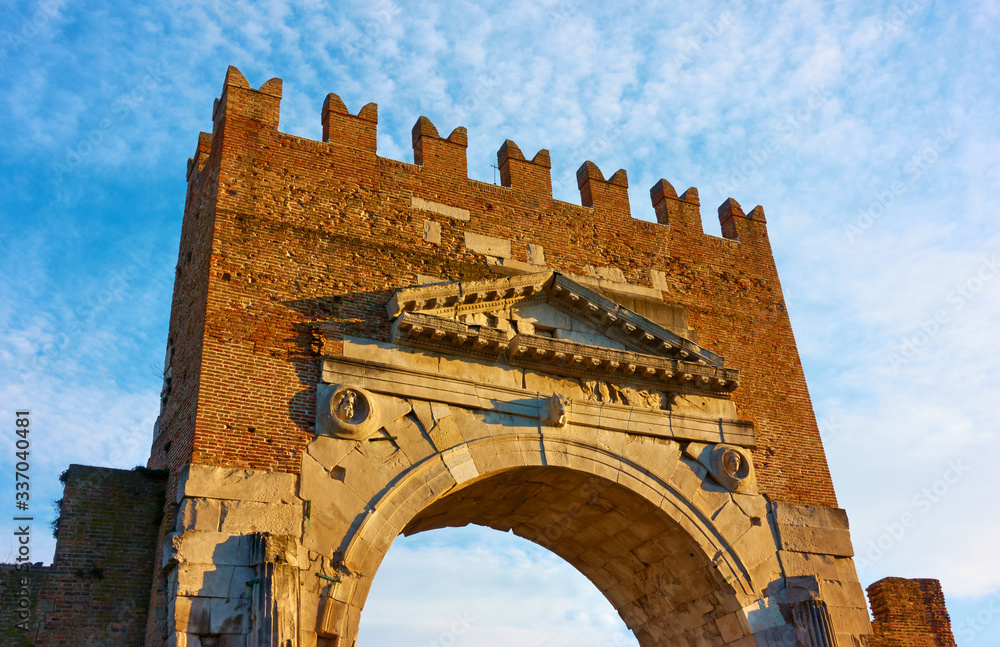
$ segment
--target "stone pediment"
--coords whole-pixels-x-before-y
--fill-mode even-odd
[[[738,371],[726,368],[722,357],[703,348],[696,343],[553,271],[491,280],[435,284],[399,289],[385,306],[392,321],[392,341],[396,344],[526,368],[549,374],[651,386],[667,391],[725,397],[739,385]]]

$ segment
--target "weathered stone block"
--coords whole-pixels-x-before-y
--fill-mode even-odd
[[[212,598],[178,596],[174,603],[174,626],[176,631],[197,634],[206,634],[210,632],[210,611]]]
[[[621,269],[614,267],[608,267],[587,265],[585,269],[586,274],[594,278],[607,280],[619,283],[625,283],[626,281],[624,274]]]
[[[442,457],[450,472],[458,485],[476,478],[480,475],[468,448],[464,445],[460,445],[442,453]]]
[[[173,537],[172,542],[175,558],[179,562],[240,566],[247,566],[252,564],[249,542],[247,537],[230,533],[206,531],[187,531]]]
[[[749,566],[756,565],[768,559],[773,558],[776,549],[773,535],[767,524],[759,526],[752,526],[732,544],[734,550],[743,562]]]
[[[812,575],[820,579],[827,579],[836,580],[840,579],[840,571],[836,563],[840,559],[829,555],[820,555],[782,550],[777,553],[788,576],[803,576]]]
[[[295,500],[296,475],[287,473],[225,468],[191,464],[182,471],[179,477],[177,500],[178,504],[186,497],[223,499],[272,503],[289,503]]]
[[[411,196],[411,206],[416,209],[426,211],[437,214],[460,221],[469,221],[471,216],[469,210],[423,199],[416,196]]]
[[[356,441],[352,439],[339,438],[328,436],[316,436],[309,444],[307,448],[307,453],[327,470],[333,470],[340,462],[356,445]]]
[[[642,466],[664,482],[668,483],[679,462],[680,452],[679,445],[675,442],[644,437],[630,437],[627,442],[623,444],[622,453],[624,458]]]
[[[490,236],[478,234],[470,232],[465,232],[464,236],[464,240],[466,248],[473,252],[480,254],[507,259],[511,257],[511,248],[510,241]]]
[[[424,240],[432,244],[439,245],[441,244],[441,225],[437,222],[429,220],[425,220],[423,224],[423,236]]]
[[[848,519],[845,511],[841,509],[809,505],[803,505],[774,502],[775,520],[779,527],[784,526],[800,526],[814,528],[849,529]]]
[[[185,497],[181,502],[178,512],[176,527],[181,530],[217,531],[219,527],[221,510],[219,499],[193,498]]]
[[[843,557],[852,557],[854,553],[849,533],[846,529],[822,528],[813,528],[802,526],[788,526],[778,525],[778,531],[780,542],[780,549],[804,553],[810,553]]]
[[[399,419],[384,427],[390,435],[395,437],[395,442],[411,464],[417,463],[436,451],[433,444],[429,441],[429,437],[425,437],[419,425],[408,416]]]
[[[849,634],[858,635],[871,633],[871,624],[868,613],[867,608],[828,607],[834,633],[839,634]]]
[[[471,358],[453,357],[442,357],[439,361],[441,375],[448,375],[468,380],[485,385],[518,388],[522,388],[523,378],[521,369],[485,363]]]
[[[819,580],[819,590],[821,599],[830,607],[839,607],[867,609],[865,593],[859,582],[845,582],[825,580]]]
[[[545,264],[545,255],[543,246],[531,243],[527,243],[527,254],[528,262],[535,265],[544,266]]]
[[[716,625],[724,642],[730,643],[740,638],[750,632],[743,630],[746,623],[746,617],[740,612],[735,612],[724,616],[715,620]]]
[[[664,291],[669,291],[669,285],[667,281],[665,272],[652,269],[649,270],[651,283],[654,289]]]
[[[251,501],[223,501],[220,526],[221,532],[234,534],[269,533],[283,535],[301,535],[302,504],[263,503]]]
[[[204,633],[221,634],[246,634],[249,629],[250,606],[248,598],[212,598],[211,603],[211,626],[210,631]]]
[[[420,352],[409,349],[403,349],[393,344],[353,336],[345,335],[343,341],[343,356],[347,358],[360,359],[375,363],[387,364],[398,367],[433,372],[437,371],[439,361],[436,357]],[[329,376],[324,371],[323,380],[330,383],[338,383],[338,376]],[[368,376],[371,372],[367,370],[363,373]]]
[[[730,499],[720,508],[715,513],[712,517],[712,522],[716,529],[721,533],[724,538],[731,543],[736,541],[747,531],[751,528],[750,520],[743,510],[743,509]]]
[[[435,417],[433,425],[428,434],[439,452],[463,443],[463,439],[453,415],[448,415],[440,418]]]
[[[212,597],[225,598],[230,596],[230,586],[240,587],[257,578],[255,568],[235,566],[217,566],[187,563],[179,565],[176,570],[177,584],[177,595],[191,597]]]
[[[386,484],[386,479],[368,457],[360,451],[356,449],[347,454],[341,461],[338,467],[343,469],[343,484],[363,501],[370,501]]]

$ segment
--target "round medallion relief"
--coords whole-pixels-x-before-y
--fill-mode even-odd
[[[350,438],[361,438],[366,436],[377,427],[378,419],[377,400],[371,393],[361,388],[344,385],[336,385],[325,390],[318,402],[321,424],[326,431],[333,435]]]
[[[746,491],[752,487],[754,482],[754,470],[749,453],[743,449],[732,445],[720,444],[713,449],[711,457],[712,471],[714,477],[724,486],[731,491],[738,492]]]

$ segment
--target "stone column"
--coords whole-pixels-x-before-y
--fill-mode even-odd
[[[808,599],[796,603],[793,607],[793,618],[798,644],[804,647],[837,647],[836,639],[832,630],[832,623],[825,602],[814,599]]]
[[[298,588],[297,543],[295,538],[265,534],[255,534],[252,540],[252,549],[257,565],[258,580],[253,590],[251,627],[247,647],[271,647],[275,645],[294,645],[298,643]]]

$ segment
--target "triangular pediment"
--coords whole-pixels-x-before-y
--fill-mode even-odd
[[[725,395],[738,386],[738,371],[725,368],[723,357],[554,271],[491,280],[444,283],[398,289],[386,307],[392,322],[393,343],[429,350],[506,363],[552,374],[639,383],[673,391]]]

